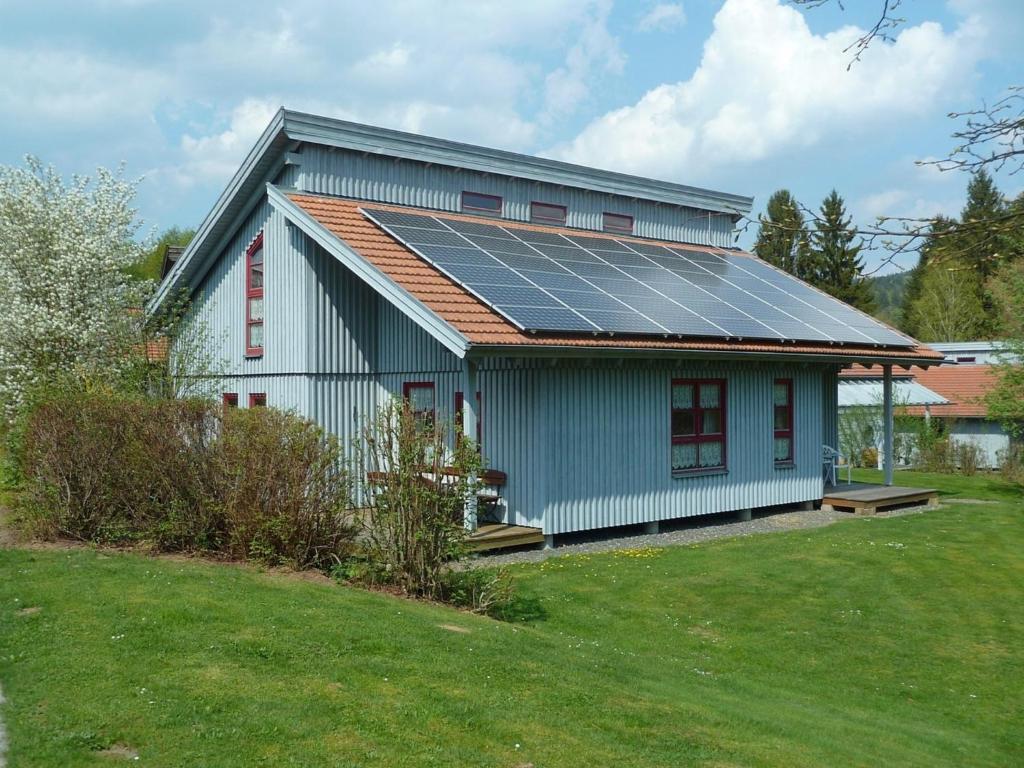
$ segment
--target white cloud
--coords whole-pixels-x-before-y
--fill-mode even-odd
[[[621,73],[625,62],[625,58],[615,37],[610,34],[607,23],[611,3],[603,2],[591,9],[591,13],[582,26],[579,38],[567,53],[564,65],[550,73],[545,80],[545,107],[543,119],[549,120],[571,114],[583,103],[590,93],[590,84],[595,72]]]
[[[187,186],[197,182],[226,180],[235,172],[244,156],[267,126],[280,105],[264,100],[250,99],[243,102],[231,112],[228,128],[221,132],[196,138],[188,134],[182,135],[181,142],[182,163],[164,172],[170,171],[178,183]]]
[[[890,188],[866,196],[854,202],[851,209],[857,220],[867,223],[873,223],[880,217],[922,219],[930,218],[938,215],[957,216],[963,203],[960,197],[935,198],[923,194],[919,191],[905,188]]]
[[[923,115],[970,81],[975,63],[983,55],[985,31],[975,16],[968,18],[952,33],[932,21],[903,29],[893,43],[876,41],[857,65],[848,70],[849,55],[842,50],[862,32],[847,26],[825,35],[812,34],[800,12],[776,0],[726,0],[715,18],[713,32],[705,44],[701,62],[689,80],[656,86],[635,104],[611,112],[590,123],[574,140],[553,150],[554,155],[575,162],[633,172],[697,180],[707,177],[711,169],[750,163],[789,150],[799,150],[826,140],[837,144],[870,126],[886,124],[902,130],[907,119]]]
[[[681,3],[657,3],[637,21],[637,29],[642,32],[663,31],[678,27],[684,24],[686,20],[685,12]]]
[[[0,109],[6,117],[83,124],[109,123],[129,117],[145,116],[160,100],[171,95],[174,89],[174,80],[154,69],[121,62],[84,52],[49,48],[24,50],[0,46],[0,71],[6,73],[0,79]]]

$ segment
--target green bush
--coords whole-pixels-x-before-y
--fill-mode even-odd
[[[155,400],[105,391],[68,391],[50,394],[31,409],[23,431],[21,467],[25,482],[19,505],[20,516],[30,534],[47,537],[62,536],[99,543],[149,543],[160,551],[204,551],[236,558],[323,568],[347,554],[354,534],[345,512],[349,488],[338,445],[315,426],[292,415],[261,408],[224,415],[220,406],[205,400]]]

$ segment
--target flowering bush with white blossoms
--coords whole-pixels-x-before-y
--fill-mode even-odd
[[[137,184],[101,168],[94,178],[74,176],[67,184],[54,168],[45,166],[36,158],[27,157],[24,167],[0,167],[0,416],[10,421],[21,409],[29,392],[55,379],[70,376],[84,380],[97,379],[109,381],[137,362],[143,317],[140,310],[152,285],[129,278],[124,269],[139,260],[145,247],[134,239],[139,227],[132,204]]]

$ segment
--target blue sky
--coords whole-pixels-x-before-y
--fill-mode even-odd
[[[805,203],[815,205],[835,186],[859,221],[870,222],[875,216],[956,213],[962,204],[965,177],[916,167],[913,160],[944,156],[952,147],[950,112],[995,99],[1024,73],[1024,3],[1014,0],[904,0],[899,13],[907,19],[894,42],[879,41],[848,71],[844,46],[875,19],[881,0],[859,0],[807,10],[780,0],[690,0],[634,3],[588,0],[333,2],[329,0],[237,1],[84,0],[64,2],[0,0],[0,110],[0,163],[16,164],[32,153],[69,174],[125,164],[127,176],[144,177],[137,202],[146,227],[197,226],[278,105],[755,196],[759,208],[775,188],[788,187]],[[1006,193],[1019,193],[1024,182],[1012,177],[998,180]]]

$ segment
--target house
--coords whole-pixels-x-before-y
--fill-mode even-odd
[[[998,468],[1010,447],[1011,438],[1002,425],[988,419],[985,397],[999,379],[996,365],[1005,355],[999,342],[975,342],[932,343],[929,347],[945,355],[947,363],[939,367],[920,368],[912,367],[906,374],[908,385],[913,387],[914,396],[902,401],[897,393],[896,402],[908,415],[938,421],[942,430],[954,444],[969,443],[976,445],[980,451],[980,466],[984,468]],[[857,386],[871,385],[880,390],[882,373],[881,368],[854,368],[843,372],[840,383],[840,404],[842,408],[845,391],[848,400]],[[922,395],[929,392],[938,399]]]
[[[661,520],[777,505],[813,503],[823,497],[822,445],[837,443],[836,381],[839,369],[852,364],[925,367],[942,362],[942,355],[732,247],[735,222],[750,211],[751,198],[281,110],[262,135],[159,288],[152,309],[185,290],[193,296],[192,317],[208,327],[212,351],[227,364],[221,387],[228,400],[294,409],[348,441],[386,398],[406,397],[418,411],[460,415],[464,433],[478,438],[489,465],[508,474],[499,510],[506,523],[538,529],[544,536],[637,523],[655,529]]]

